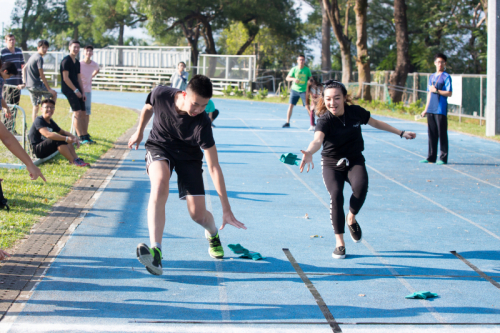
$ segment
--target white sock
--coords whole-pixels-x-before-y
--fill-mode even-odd
[[[160,243],[155,242],[151,243],[151,248],[157,247],[161,252],[161,243]]]

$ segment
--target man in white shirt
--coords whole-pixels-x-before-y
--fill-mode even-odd
[[[92,80],[99,72],[99,65],[95,61],[91,60],[93,53],[93,45],[87,45],[84,50],[84,60],[80,64],[81,78],[86,97],[85,103],[86,111],[85,121],[87,130],[89,123],[89,118],[91,114],[91,98]],[[89,144],[94,142],[90,137],[89,133]]]

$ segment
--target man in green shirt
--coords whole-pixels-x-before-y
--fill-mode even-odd
[[[308,67],[305,66],[305,55],[299,55],[297,60],[298,66],[293,67],[288,74],[285,80],[294,82],[291,88],[290,99],[287,115],[287,122],[281,127],[286,128],[290,128],[290,119],[292,114],[293,108],[298,102],[299,98],[302,100],[303,106],[305,106],[307,83],[312,74]]]

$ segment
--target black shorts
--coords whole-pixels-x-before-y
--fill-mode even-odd
[[[150,164],[155,161],[165,160],[169,163],[170,174],[175,169],[177,174],[177,178],[179,197],[181,200],[185,200],[187,195],[196,196],[205,196],[203,179],[202,172],[203,174],[202,161],[200,160],[175,160],[165,147],[147,141],[145,145],[146,151],[146,168],[148,169]]]
[[[66,96],[72,110],[73,111],[86,111],[86,106],[84,101],[83,98],[78,98],[76,94],[72,91],[71,92],[67,92],[63,94]]]
[[[58,147],[62,145],[66,145],[68,143],[64,141],[54,141],[50,139],[45,139],[45,140],[38,144],[33,147],[33,150],[37,158],[44,158],[49,156],[58,150]]]

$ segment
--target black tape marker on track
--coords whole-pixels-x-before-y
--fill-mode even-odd
[[[455,251],[450,251],[452,254],[462,261],[471,268],[483,278],[492,284],[496,287],[500,289],[500,284],[487,275],[478,268],[463,257]]]
[[[317,290],[312,283],[308,278],[294,258],[289,249],[283,247],[283,251],[292,265],[295,270],[301,279],[305,284],[313,296],[325,318],[332,329],[334,333],[341,333],[342,331],[326,304]]]

